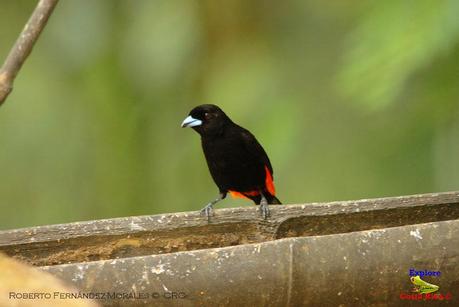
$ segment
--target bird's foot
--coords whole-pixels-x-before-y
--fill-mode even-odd
[[[200,210],[200,215],[202,216],[206,216],[209,222],[210,220],[210,219],[213,214],[213,203],[208,203],[204,208]]]
[[[269,207],[267,201],[261,202],[260,205],[259,210],[264,220],[265,220],[270,216],[270,212]]]

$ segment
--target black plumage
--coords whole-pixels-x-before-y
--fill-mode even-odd
[[[198,106],[192,110],[182,124],[182,127],[191,127],[200,134],[202,146],[211,176],[218,187],[220,194],[218,198],[207,205],[202,211],[209,217],[214,204],[225,197],[228,192],[235,196],[248,198],[261,205],[260,209],[264,217],[269,216],[269,210],[267,204],[278,204],[282,203],[276,198],[272,177],[273,169],[267,154],[252,133],[236,124],[216,105],[207,104]]]

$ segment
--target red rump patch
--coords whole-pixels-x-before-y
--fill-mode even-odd
[[[265,179],[265,186],[268,191],[271,195],[275,196],[275,187],[274,185],[272,176],[267,166],[265,166],[265,170],[266,174]]]
[[[234,198],[244,198],[248,199],[250,198],[246,196],[256,196],[260,194],[258,193],[260,192],[256,191],[240,192],[229,190],[230,195]]]
[[[267,166],[265,166],[265,174],[266,172],[265,179],[265,188],[270,194],[274,196],[275,194],[275,189],[272,176]],[[256,196],[260,194],[259,191],[254,190],[252,191],[241,192],[229,190],[229,192],[233,198],[250,198],[246,196]]]

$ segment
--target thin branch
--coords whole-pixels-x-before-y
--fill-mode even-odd
[[[59,0],[40,0],[20,35],[12,48],[0,70],[0,106],[3,104],[13,87],[14,80],[23,64],[31,52],[40,34],[44,28],[58,1]]]

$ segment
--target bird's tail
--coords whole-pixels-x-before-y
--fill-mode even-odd
[[[282,204],[280,200],[278,198],[273,195],[270,195],[268,192],[267,198],[266,196],[268,203],[269,204]]]
[[[265,192],[264,195],[269,205],[270,204],[282,204],[280,200],[273,195],[267,192]],[[261,195],[259,194],[257,195],[244,195],[244,197],[251,199],[255,204],[260,205],[261,201]]]

